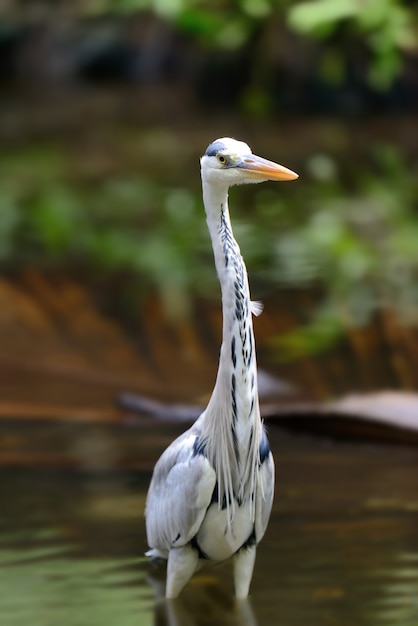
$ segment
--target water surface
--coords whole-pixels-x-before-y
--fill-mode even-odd
[[[3,426],[3,439],[20,437],[41,454],[36,467],[10,462],[1,469],[0,493],[2,513],[0,524],[0,622],[7,626],[28,622],[34,626],[58,624],[65,626],[108,624],[147,626],[153,624],[210,625],[258,625],[415,626],[418,622],[418,453],[414,449],[340,443],[290,436],[271,427],[270,436],[277,464],[277,490],[270,526],[258,553],[249,602],[236,606],[232,598],[232,572],[229,564],[207,567],[197,574],[176,603],[167,605],[161,598],[165,569],[155,569],[142,557],[146,547],[143,513],[146,491],[154,459],[179,429],[151,424],[145,427],[63,426],[36,427],[32,425]]]

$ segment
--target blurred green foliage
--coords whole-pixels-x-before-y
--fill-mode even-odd
[[[328,346],[341,331],[343,325],[367,324],[381,307],[395,309],[408,321],[415,321],[418,308],[418,184],[416,175],[394,148],[379,146],[371,150],[368,168],[357,167],[349,173],[328,155],[313,155],[305,165],[305,175],[297,184],[253,186],[231,190],[231,210],[234,230],[246,260],[256,298],[282,288],[320,288],[325,296],[313,319],[306,319],[306,329],[280,339],[283,355],[294,356],[307,350],[311,352]],[[73,177],[70,156],[51,147],[43,150],[22,149],[0,160],[0,264],[3,269],[33,265],[48,268],[80,269],[86,276],[123,276],[130,290],[143,294],[150,289],[158,290],[167,308],[184,310],[195,295],[218,297],[218,285],[213,265],[209,238],[205,222],[198,176],[192,188],[149,179],[115,176],[97,183]]]
[[[418,43],[417,36],[417,10],[410,3],[397,0],[367,0],[363,2],[357,2],[353,0],[311,0],[298,3],[291,7],[288,14],[289,25],[295,30],[304,34],[322,39],[328,38],[335,34],[338,28],[342,26],[349,26],[353,32],[365,38],[368,48],[372,55],[372,62],[369,69],[369,80],[374,87],[381,89],[388,88],[397,76],[402,66],[402,55],[409,49],[416,48]]]
[[[346,50],[360,41],[364,43],[370,57],[368,72],[370,82],[376,89],[385,89],[391,85],[401,70],[403,54],[418,47],[418,12],[415,4],[404,0],[306,0],[294,2],[287,0],[238,0],[232,3],[186,0],[91,0],[82,7],[89,15],[108,11],[126,13],[139,10],[149,9],[172,21],[182,30],[205,43],[227,49],[236,49],[247,43],[256,32],[263,28],[277,16],[287,20],[289,28],[298,34],[323,41],[332,41],[337,36],[341,42],[338,46],[332,45],[330,50],[323,50],[324,59],[322,65],[325,75],[331,62],[347,72],[349,61]],[[348,47],[341,45],[345,41]]]
[[[330,346],[346,324],[367,324],[382,306],[397,310],[408,321],[415,321],[418,302],[418,272],[417,177],[397,151],[384,146],[371,148],[368,166],[348,173],[328,154],[313,155],[305,164],[305,175],[296,185],[232,190],[233,226],[249,268],[257,298],[278,288],[316,288],[325,295],[313,319],[306,319],[306,327],[279,339],[282,355],[291,357]],[[168,310],[185,311],[194,295],[218,294],[219,287],[214,272],[197,174],[191,188],[189,183],[145,175],[139,177],[127,170],[90,180],[75,170],[73,156],[62,147],[36,145],[15,149],[0,156],[0,268],[11,271],[30,265],[51,269],[79,270],[85,277],[112,279],[126,285],[126,293],[145,293],[150,289],[157,290]],[[158,14],[205,48],[233,51],[249,47],[252,53],[248,79],[234,107],[257,118],[272,114],[276,78],[284,71],[301,73],[300,81],[320,80],[337,88],[358,72],[368,76],[367,86],[384,91],[394,84],[410,51],[416,53],[418,45],[418,8],[406,0],[237,0],[233,3],[186,0],[89,0],[74,7],[76,18],[123,14],[148,10]],[[140,147],[154,158],[166,153],[174,160],[176,147],[162,131],[158,137],[150,133],[148,144]],[[311,66],[298,59],[299,46],[313,61]],[[329,91],[320,95],[313,89],[313,97],[329,101]],[[133,153],[138,150],[136,138],[130,138]],[[311,56],[310,42],[320,42]],[[396,106],[402,106],[400,90]],[[281,54],[288,61],[281,67]]]

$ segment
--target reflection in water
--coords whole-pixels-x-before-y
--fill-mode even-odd
[[[215,578],[197,576],[191,580],[188,588],[183,591],[179,598],[172,600],[164,599],[165,581],[153,578],[149,580],[156,592],[156,624],[162,626],[259,626],[256,618],[250,600],[236,600],[231,593],[227,592]]]
[[[86,557],[72,544],[65,544],[57,531],[43,530],[29,535],[25,533],[13,533],[2,536],[2,546],[0,550],[0,612],[2,625],[30,623],[34,626],[44,626],[48,624],[61,624],[65,626],[94,625],[111,626],[128,624],[138,626],[226,626],[258,626],[250,601],[236,601],[230,593],[225,591],[215,578],[197,576],[180,599],[169,601],[164,599],[164,580],[153,577],[146,578],[148,568],[144,559]],[[153,604],[152,589],[156,597]]]
[[[418,454],[416,450],[328,443],[291,437],[270,428],[270,440],[278,461],[277,491],[270,527],[260,547],[249,602],[239,605],[234,600],[230,564],[203,567],[176,602],[167,603],[162,597],[166,568],[153,569],[143,556],[147,548],[142,515],[150,476],[148,471],[131,472],[115,465],[127,450],[137,460],[149,459],[149,467],[174,432],[159,424],[135,431],[123,431],[110,427],[104,433],[107,447],[113,442],[113,467],[103,466],[103,434],[101,425],[94,458],[79,471],[61,469],[0,469],[0,626],[17,626],[27,622],[34,626],[111,626],[327,626],[416,626],[418,622]],[[65,439],[73,446],[76,433],[65,428]]]
[[[96,558],[80,556],[74,546],[63,544],[55,532],[46,530],[34,535],[28,546],[28,535],[16,534],[7,537],[9,547],[3,547],[6,537],[2,537],[2,546],[0,550],[0,607],[1,623],[5,626],[28,623],[34,626],[44,626],[50,624],[61,624],[67,626],[91,625],[112,626],[129,623],[150,626],[154,623],[151,608],[151,595],[144,583],[144,574],[137,566],[137,559]]]
[[[376,613],[380,622],[389,626],[416,626],[418,623],[418,552],[412,553],[401,554],[397,562],[393,572],[388,571],[384,572],[385,583],[383,584],[384,593],[383,597],[376,603],[378,609]]]

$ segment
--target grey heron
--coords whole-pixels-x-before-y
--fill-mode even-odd
[[[246,143],[229,138],[221,138],[210,144],[200,161],[204,205],[222,294],[223,332],[218,371],[214,388],[207,407],[191,427],[167,448],[156,463],[148,492],[145,513],[147,538],[150,549],[147,556],[167,559],[166,598],[176,598],[204,559],[217,562],[233,557],[235,592],[237,598],[247,597],[254,567],[256,548],[266,530],[272,506],[274,487],[274,463],[260,414],[257,386],[257,372],[252,315],[260,313],[260,304],[251,302],[246,267],[232,231],[228,206],[229,186],[271,180],[294,180],[299,176],[283,166],[254,155]]]

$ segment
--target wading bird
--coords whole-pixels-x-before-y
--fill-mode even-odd
[[[176,598],[198,567],[201,560],[218,562],[233,557],[235,593],[238,598],[247,598],[254,566],[257,545],[265,533],[272,506],[274,487],[274,463],[260,415],[257,385],[257,371],[252,316],[261,313],[260,304],[251,302],[246,268],[232,231],[228,207],[228,188],[233,185],[271,180],[294,180],[299,176],[283,166],[254,155],[246,143],[229,138],[221,138],[210,144],[200,161],[204,204],[222,293],[223,335],[216,383],[207,407],[189,430],[175,440],[165,451],[156,464],[147,497],[145,516],[150,558],[167,558],[166,598]]]

